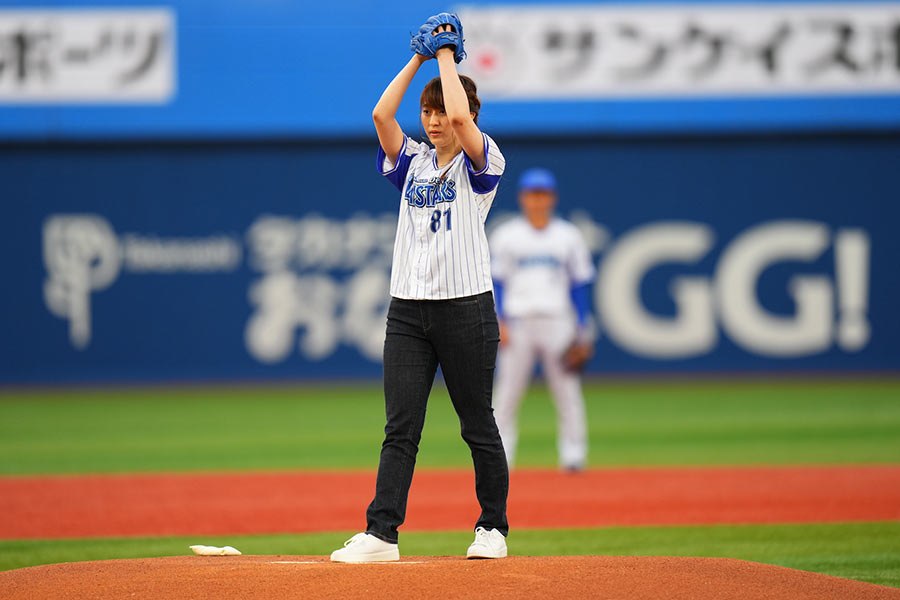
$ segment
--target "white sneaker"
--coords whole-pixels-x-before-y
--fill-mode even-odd
[[[358,533],[345,542],[343,548],[334,551],[330,557],[331,561],[345,563],[385,562],[387,561],[399,561],[399,553],[398,544],[385,542],[374,536],[366,533]]]
[[[469,547],[467,553],[467,558],[502,558],[507,556],[507,548],[504,535],[496,529],[486,529],[482,527],[478,527],[475,531],[475,540]]]

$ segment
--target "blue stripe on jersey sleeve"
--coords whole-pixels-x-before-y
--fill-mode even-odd
[[[402,192],[411,162],[412,156],[406,154],[408,138],[404,136],[404,141],[393,168],[388,171],[384,171],[384,163],[386,159],[386,154],[379,143],[376,169],[389,180]]]
[[[484,144],[485,164],[483,168],[477,171],[474,168],[468,155],[464,153],[464,158],[466,163],[469,180],[473,190],[477,194],[485,194],[490,192],[495,189],[499,182],[501,175],[494,175],[488,174],[490,163],[489,147],[487,135],[483,134]]]
[[[588,298],[589,284],[576,284],[571,287],[570,292],[570,298],[575,309],[578,325],[585,325],[589,311],[589,302]]]

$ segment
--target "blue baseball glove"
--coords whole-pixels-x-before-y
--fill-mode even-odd
[[[427,57],[434,57],[437,50],[443,47],[452,47],[454,51],[454,59],[457,64],[467,57],[463,46],[464,42],[462,25],[456,13],[448,13],[444,12],[430,17],[420,28],[418,32],[411,40],[410,47],[412,51]],[[443,32],[433,35],[433,31],[441,25],[450,25],[452,30]]]

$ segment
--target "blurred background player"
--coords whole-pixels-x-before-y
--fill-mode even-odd
[[[501,338],[494,398],[495,415],[509,464],[513,464],[518,437],[517,416],[522,397],[530,381],[536,363],[539,359],[558,413],[558,449],[560,466],[565,470],[578,471],[586,467],[588,446],[585,408],[580,379],[580,370],[593,354],[593,337],[588,308],[588,290],[595,273],[590,253],[579,231],[572,223],[553,215],[558,200],[556,179],[551,171],[534,167],[523,173],[519,180],[518,197],[521,215],[497,227],[491,237],[492,271]]]

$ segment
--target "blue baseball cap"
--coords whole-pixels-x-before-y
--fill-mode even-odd
[[[531,168],[522,173],[519,179],[518,186],[519,191],[538,190],[543,190],[555,192],[557,188],[556,179],[552,172],[543,168]]]

